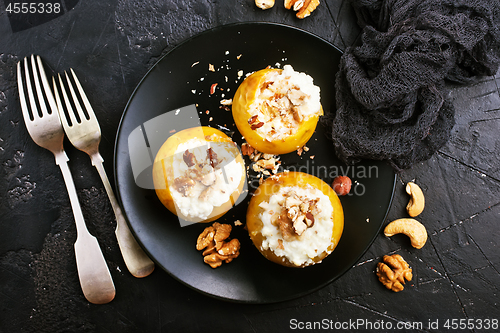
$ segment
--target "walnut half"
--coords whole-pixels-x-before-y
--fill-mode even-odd
[[[310,15],[316,8],[320,3],[320,0],[285,0],[284,5],[286,9],[292,9],[297,12],[296,17],[300,19],[302,19]]]
[[[238,239],[233,239],[229,240],[230,233],[232,229],[232,226],[228,224],[221,224],[215,221],[212,226],[207,227],[198,237],[196,247],[199,251],[204,250],[202,254],[204,258],[204,262],[211,266],[212,268],[216,268],[222,265],[222,262],[228,263],[230,262],[239,255],[240,243]]]

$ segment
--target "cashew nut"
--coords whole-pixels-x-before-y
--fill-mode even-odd
[[[420,187],[416,184],[412,182],[409,182],[406,187],[406,191],[411,197],[409,202],[406,208],[408,213],[411,217],[415,217],[419,215],[423,211],[425,204],[425,199],[422,191]]]
[[[405,234],[410,238],[412,246],[418,249],[422,248],[425,244],[427,239],[427,232],[425,226],[416,220],[408,218],[396,219],[398,220],[393,221],[386,226],[384,230],[384,234],[388,237],[390,237],[396,234],[401,233]]]
[[[267,9],[271,8],[274,6],[275,2],[275,0],[255,0],[255,2],[256,6],[264,10]]]

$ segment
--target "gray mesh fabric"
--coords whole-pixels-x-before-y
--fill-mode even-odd
[[[447,97],[446,83],[466,84],[472,82],[479,76],[493,75],[497,72],[500,62],[500,0],[465,1],[443,0],[351,0],[360,25],[363,29],[360,45],[348,48],[342,57],[339,70],[336,77],[336,94],[337,112],[328,120],[332,128],[332,137],[336,152],[340,159],[349,164],[364,158],[389,161],[397,171],[411,167],[415,163],[427,159],[448,141],[454,122],[454,109]]]

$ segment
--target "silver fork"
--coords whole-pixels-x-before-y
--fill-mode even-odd
[[[89,233],[86,226],[78,199],[73,179],[68,166],[68,158],[63,148],[64,131],[59,118],[56,104],[52,93],[40,57],[31,55],[31,67],[27,58],[18,63],[17,68],[18,87],[22,112],[28,132],[36,144],[51,151],[55,157],[55,162],[60,168],[66,185],[74,215],[77,232],[77,238],[74,246],[79,278],[83,294],[89,302],[97,304],[109,303],[115,297],[115,287],[110,273],[96,238]],[[33,79],[39,107],[35,98],[30,75],[30,68],[33,75]],[[23,75],[20,62],[24,63],[24,77],[26,88],[23,83]],[[30,109],[26,102],[29,101]],[[25,93],[27,89],[27,98]]]
[[[103,166],[103,159],[99,152],[99,145],[101,137],[100,127],[91,105],[73,69],[70,69],[74,81],[73,85],[67,72],[65,72],[66,83],[69,89],[75,109],[74,109],[66,91],[63,80],[58,73],[58,82],[59,90],[53,77],[54,90],[60,117],[67,136],[72,144],[77,148],[85,152],[90,156],[92,163],[96,168],[101,178],[115,214],[117,225],[115,232],[121,252],[127,267],[132,275],[139,278],[147,276],[154,270],[155,265],[142,249],[133,236],[126,222],[120,207],[116,199],[109,181]],[[64,108],[59,95],[60,90],[64,100],[67,113],[64,112]],[[85,111],[80,103],[78,96],[81,98]],[[79,95],[75,92],[74,84],[76,87]]]

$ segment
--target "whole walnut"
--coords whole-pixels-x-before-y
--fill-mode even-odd
[[[399,254],[395,254],[390,256],[386,255],[382,258],[384,262],[378,262],[376,273],[379,278],[379,280],[386,288],[396,292],[402,291],[404,289],[405,279],[410,282],[412,278],[412,270],[407,263]]]

